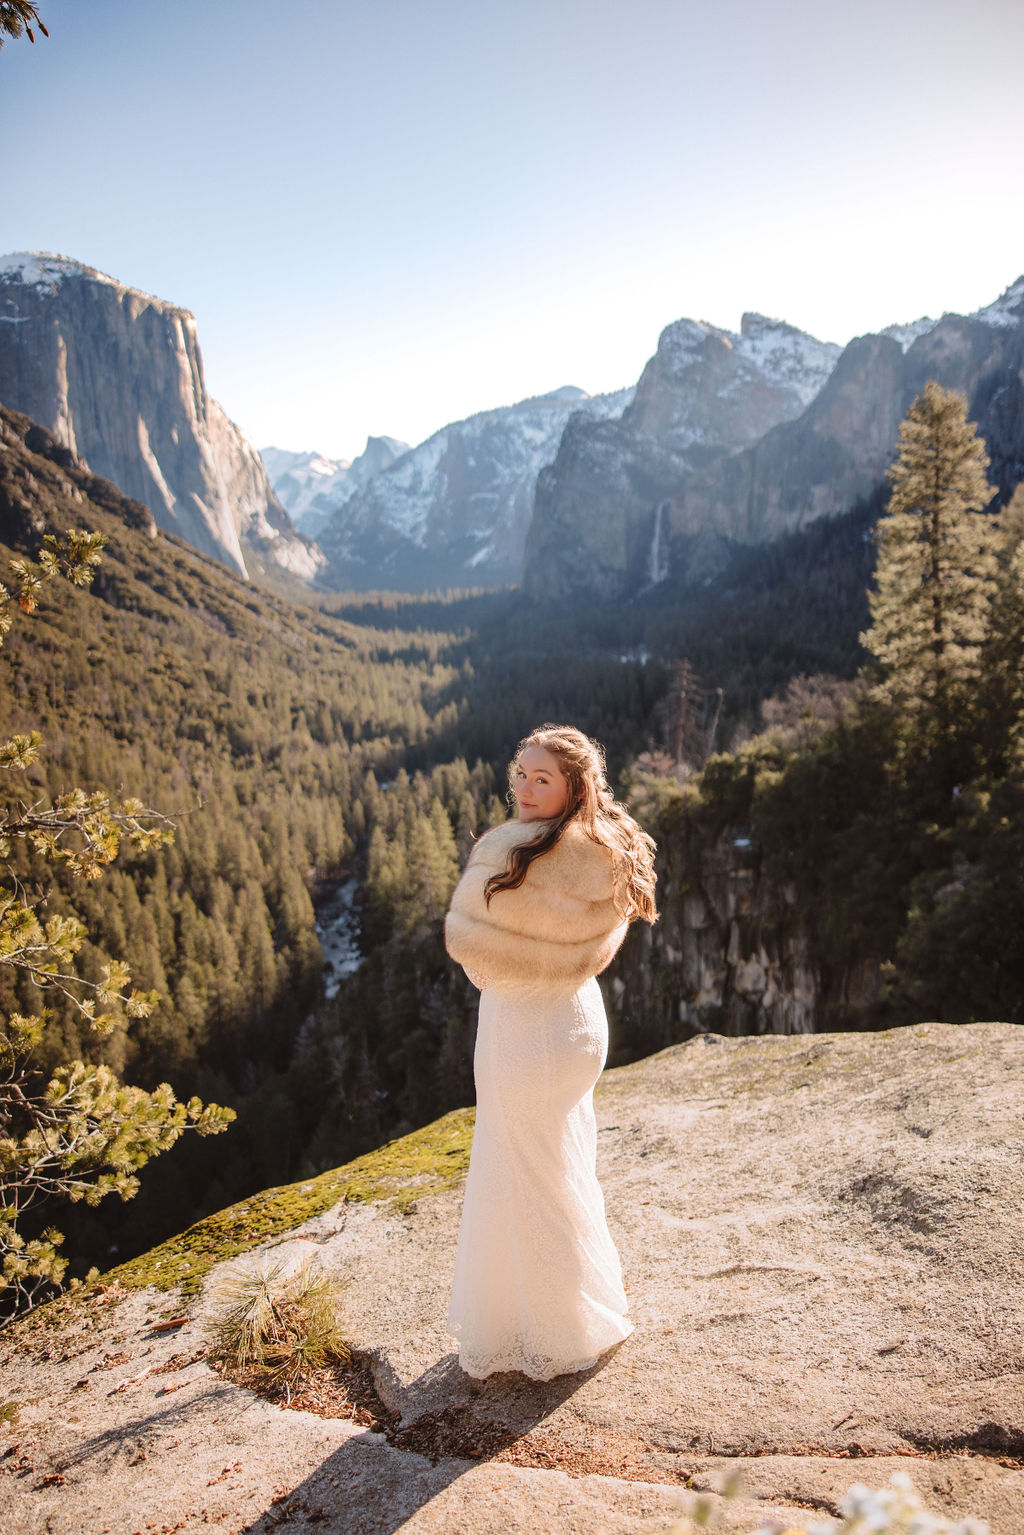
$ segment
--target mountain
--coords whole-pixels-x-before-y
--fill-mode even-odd
[[[1024,474],[1024,277],[995,304],[970,317],[947,315],[910,338],[906,349],[891,335],[867,336],[850,343],[822,391],[797,421],[775,429],[754,447],[688,480],[671,502],[665,522],[665,541],[684,553],[687,543],[713,530],[732,539],[760,543],[823,516],[835,516],[871,493],[892,461],[900,420],[929,379],[967,394],[972,415],[988,445],[996,484],[1007,492]]]
[[[315,539],[337,509],[376,474],[381,472],[409,449],[409,445],[389,436],[369,436],[364,451],[353,461],[331,459],[316,452],[294,452],[270,446],[259,451],[275,493],[301,532]]]
[[[158,524],[246,577],[252,569],[279,569],[309,581],[323,561],[315,545],[297,532],[271,488],[260,457],[246,437],[207,393],[194,317],[182,308],[129,287],[89,267],[60,256],[20,253],[0,259],[0,402],[37,420],[96,474],[115,483],[125,494],[149,507]]]
[[[566,432],[553,465],[539,476],[534,520],[527,543],[523,585],[534,596],[556,599],[577,591],[608,599],[633,596],[669,576],[701,578],[720,568],[729,543],[765,543],[819,518],[836,516],[875,493],[893,456],[899,421],[929,378],[965,392],[993,460],[993,478],[1003,494],[1024,476],[1024,277],[992,304],[968,317],[948,314],[853,340],[839,356],[784,326],[775,346],[773,322],[744,323],[744,350],[755,355],[740,374],[741,350],[725,334],[684,321],[666,331],[638,387],[635,404],[615,426],[576,424]]]
[[[539,476],[534,520],[526,544],[524,586],[534,596],[556,596],[577,588],[609,597],[657,583],[665,573],[659,508],[691,472],[757,441],[771,428],[798,415],[816,395],[835,364],[840,349],[784,324],[750,313],[744,316],[739,335],[683,318],[666,328],[637,385],[635,401],[618,422],[574,421],[566,431],[553,464]]]
[[[568,385],[553,392],[479,414],[444,427],[419,446],[407,452],[353,495],[320,531],[319,542],[329,562],[319,581],[325,586],[361,589],[377,587],[410,590],[457,586],[496,586],[519,581],[538,471],[554,457],[567,423],[601,421],[618,416],[630,402],[632,390],[594,397]]]

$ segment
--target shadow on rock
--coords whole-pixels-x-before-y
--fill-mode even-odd
[[[475,1466],[499,1456],[548,1418],[611,1360],[611,1352],[589,1370],[539,1383],[517,1373],[497,1374],[479,1382],[463,1373],[454,1354],[445,1357],[399,1393],[406,1404],[436,1403],[421,1412],[411,1409],[402,1418],[385,1404],[392,1391],[382,1391],[376,1420],[380,1428],[352,1438],[287,1495],[238,1535],[262,1535],[325,1521],[351,1535],[393,1535],[414,1514]],[[378,1368],[387,1376],[387,1366],[378,1361]]]

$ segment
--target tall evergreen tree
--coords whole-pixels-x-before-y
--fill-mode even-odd
[[[900,427],[898,455],[887,476],[892,488],[886,512],[877,527],[878,559],[874,589],[869,595],[871,626],[860,638],[876,660],[876,690],[949,743],[981,670],[981,647],[986,633],[996,575],[996,526],[993,518],[981,515],[995,492],[985,477],[989,462],[985,446],[967,417],[967,398],[931,381],[913,403]]]
[[[1024,765],[1024,485],[1019,484],[999,518],[997,583],[990,630],[985,649],[985,690],[984,697],[989,754],[995,768],[1005,767],[1012,758]]]

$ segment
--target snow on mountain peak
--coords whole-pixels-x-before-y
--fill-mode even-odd
[[[725,339],[729,334],[707,323],[683,318],[672,323],[663,330],[659,338],[657,352],[674,364],[687,365],[694,354],[703,347],[710,335]]]
[[[893,324],[883,329],[879,334],[889,337],[897,341],[904,352],[921,336],[927,334],[935,327],[938,322],[930,317],[922,317],[914,321],[901,324]]]
[[[564,403],[573,403],[585,400],[589,397],[588,393],[576,386],[566,385],[551,391],[538,398]]]
[[[176,306],[122,282],[96,269],[65,256],[43,252],[16,252],[0,256],[0,278],[16,279],[28,286],[52,287],[68,279],[83,278],[95,283],[114,288],[122,293],[135,293],[141,298],[166,310],[177,311],[184,315],[194,324],[192,315]]]
[[[337,460],[315,451],[299,452],[270,447],[259,450],[274,491],[301,531],[315,538],[340,505],[364,486],[370,479],[408,451],[408,444],[389,436],[369,436],[363,452],[355,461]]]
[[[772,382],[792,389],[805,407],[817,395],[834,367],[842,349],[835,343],[823,342],[787,323],[752,312],[742,315],[740,337],[733,340],[736,350]]]
[[[35,252],[15,252],[0,257],[0,275],[17,277],[27,285],[53,282],[72,276],[88,276],[113,284],[112,279],[73,260],[62,256]]]
[[[1024,275],[1022,275],[993,303],[975,312],[971,318],[993,326],[1013,326],[1024,323]]]
[[[659,339],[657,355],[672,373],[685,375],[711,337],[721,343],[773,384],[793,391],[804,407],[814,398],[832,370],[841,350],[838,345],[820,341],[788,323],[750,312],[742,316],[740,333],[729,332],[704,321],[681,319],[666,327]]]
[[[1020,276],[995,302],[972,313],[967,318],[996,327],[1011,327],[1024,323],[1024,276]],[[879,333],[891,337],[899,342],[904,352],[920,337],[927,334],[941,322],[927,317],[905,324],[892,324]]]
[[[571,385],[554,391],[482,412],[445,426],[374,476],[339,507],[317,536],[344,580],[358,579],[368,560],[389,563],[415,549],[426,560],[450,542],[460,547],[459,565],[467,574],[498,584],[518,577],[538,472],[554,459],[565,425],[578,411],[598,420],[619,416],[632,399],[632,389],[594,397]]]

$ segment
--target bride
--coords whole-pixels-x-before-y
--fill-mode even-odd
[[[610,794],[601,747],[575,728],[545,725],[522,740],[508,772],[519,817],[487,832],[475,846],[446,916],[446,948],[482,993],[474,1066],[477,1095],[476,1125],[465,1195],[449,1315],[463,1370],[478,1379],[497,1371],[520,1371],[539,1381],[585,1369],[631,1332],[619,1260],[606,1221],[603,1197],[597,1178],[593,1090],[607,1055],[607,1022],[596,976],[612,961],[632,920],[655,921],[653,842]]]

